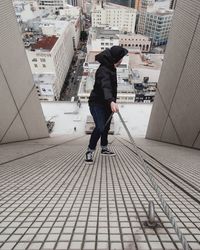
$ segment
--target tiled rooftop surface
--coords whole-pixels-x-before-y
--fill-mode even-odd
[[[95,250],[132,250],[139,249],[165,250],[183,249],[173,228],[168,219],[161,209],[160,202],[150,183],[150,181],[129,142],[112,136],[110,147],[118,155],[111,157],[101,156],[99,148],[95,153],[95,160],[94,165],[85,165],[84,156],[89,138],[85,137],[65,142],[66,138],[56,138],[9,144],[0,146],[0,249],[24,249]],[[147,151],[149,155],[144,155],[145,159],[151,164],[150,169],[175,217],[191,248],[200,250],[200,203],[199,199],[200,163],[200,156],[199,151],[145,140],[138,140],[138,145]],[[154,201],[158,226],[154,229],[146,227],[144,223],[147,219],[148,201]]]

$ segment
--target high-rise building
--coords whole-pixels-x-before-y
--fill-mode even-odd
[[[48,136],[48,132],[40,104],[36,92],[29,64],[25,52],[15,14],[11,0],[5,0],[0,2],[0,80],[0,143],[4,143],[39,138]]]
[[[200,17],[199,19],[200,7],[199,0],[192,0],[189,5],[187,0],[178,0],[176,6],[173,19],[172,27],[169,38],[164,61],[158,85],[158,88],[150,119],[146,137],[150,139],[182,145],[195,148],[200,148],[200,64],[200,51],[199,47],[200,31]]]
[[[74,54],[73,39],[73,35],[75,35],[75,26],[70,22],[65,21],[49,20],[47,19],[40,22],[40,26],[42,31],[42,35],[40,35],[40,39],[29,45],[26,49],[27,56],[31,67],[32,73],[39,76],[43,75],[43,77],[37,77],[37,90],[40,100],[58,100],[60,95],[61,90],[72,60]],[[39,79],[41,79],[41,83],[39,84]],[[45,83],[49,81],[48,85]],[[78,33],[80,34],[80,29]]]
[[[154,0],[142,0],[139,19],[137,29],[138,33],[147,36],[151,39],[153,44],[157,46],[158,45],[163,45],[167,43],[172,21],[173,14],[173,10],[158,8],[159,9],[154,8]]]
[[[136,11],[135,9],[127,7],[117,5],[108,3],[106,4],[102,1],[97,1],[95,5],[95,2],[94,5],[92,13],[92,26],[95,27],[102,27],[100,28],[111,27],[117,29],[124,32],[130,32],[134,33],[135,31]]]

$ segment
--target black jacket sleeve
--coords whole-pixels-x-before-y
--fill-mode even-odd
[[[108,101],[106,102],[111,103],[113,100],[115,103],[115,98],[113,97],[112,88],[111,77],[109,71],[105,70],[102,72],[101,81],[101,85],[103,92],[105,101]]]

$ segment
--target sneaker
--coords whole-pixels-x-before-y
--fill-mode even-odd
[[[89,164],[92,164],[93,162],[93,152],[89,151],[87,151],[86,154],[85,162]]]
[[[102,149],[101,152],[102,155],[113,156],[117,155],[116,154],[108,149]]]

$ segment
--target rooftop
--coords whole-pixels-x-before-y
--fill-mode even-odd
[[[134,53],[133,51],[129,51],[129,64],[131,68],[136,68],[151,69],[155,69],[160,70],[163,62],[164,55],[162,54],[147,54],[143,55],[139,53]]]
[[[99,147],[94,156],[95,162],[93,166],[85,164],[84,157],[89,138],[87,136],[80,138],[62,136],[45,139],[0,145],[0,181],[1,185],[0,190],[1,197],[0,204],[0,249],[5,250],[17,249],[80,250],[120,250],[125,249],[152,250],[175,250],[183,248],[172,225],[163,211],[161,203],[133,147],[129,142],[122,138],[114,136],[110,136],[110,148],[116,153],[116,157],[109,158],[101,156]],[[200,156],[199,151],[177,146],[141,139],[136,141],[146,161],[147,165],[172,213],[187,241],[191,250],[199,250],[200,229],[199,225],[200,203],[200,184],[199,180],[200,170]],[[157,223],[156,228],[148,227],[145,223],[148,219],[148,209],[149,201],[153,201],[155,205],[155,219]]]
[[[38,40],[35,44],[31,45],[31,48],[34,50],[41,49],[51,51],[54,46],[55,45],[57,40],[58,40],[58,36],[57,38],[54,34],[53,36],[44,36]]]

